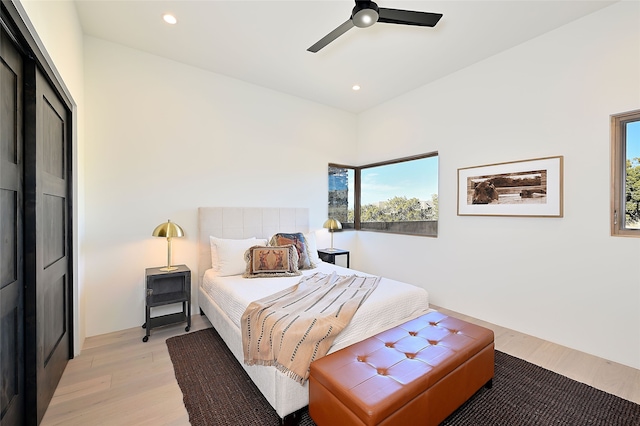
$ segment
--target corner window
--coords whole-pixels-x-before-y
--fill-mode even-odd
[[[615,236],[625,236],[640,237],[640,110],[611,116],[612,154],[612,186],[611,233]]]
[[[438,153],[432,153],[357,167],[329,164],[329,215],[343,222],[343,229],[353,229],[369,231],[428,236],[437,236],[438,205]]]

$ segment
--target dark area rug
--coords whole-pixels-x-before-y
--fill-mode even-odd
[[[480,426],[555,425],[580,426],[584,425],[607,426],[640,426],[640,405],[633,403],[506,354],[496,351],[496,366],[492,389],[483,388],[446,420],[442,425],[451,426],[467,425]],[[259,425],[279,425],[279,420],[277,415],[255,386],[214,329],[211,328],[167,339],[167,345],[192,426]],[[315,425],[304,408],[300,424],[306,426]]]

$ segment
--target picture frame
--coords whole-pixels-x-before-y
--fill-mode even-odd
[[[458,169],[458,216],[511,216],[534,217],[563,217],[563,156],[555,156],[527,160],[499,163]]]

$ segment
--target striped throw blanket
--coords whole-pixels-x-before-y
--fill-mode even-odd
[[[326,355],[335,338],[348,324],[359,307],[377,287],[380,277],[340,276],[334,273],[330,275],[319,273],[304,277],[295,285],[277,293],[251,303],[243,314],[241,322],[244,357],[244,362],[249,365],[259,365],[274,366],[302,385],[309,376],[309,367],[312,361]]]

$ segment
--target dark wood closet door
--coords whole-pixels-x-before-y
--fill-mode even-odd
[[[35,87],[26,86],[26,106],[27,124],[25,131],[25,157],[27,165],[25,169],[25,255],[27,288],[25,292],[26,330],[25,348],[27,360],[26,368],[27,404],[27,423],[31,424],[40,423],[71,354],[71,332],[70,325],[71,287],[70,194],[69,148],[68,122],[70,114],[46,79],[38,69],[25,66],[25,81],[35,81]],[[35,423],[30,412],[37,408],[37,418]],[[33,95],[35,102],[30,102]]]
[[[22,91],[23,80],[22,59],[5,30],[1,28],[0,43],[0,214],[0,361],[1,366],[0,383],[0,425],[4,426],[24,424],[24,365],[23,342],[24,323],[23,314],[23,286],[24,286],[22,245],[23,231],[23,176]]]

